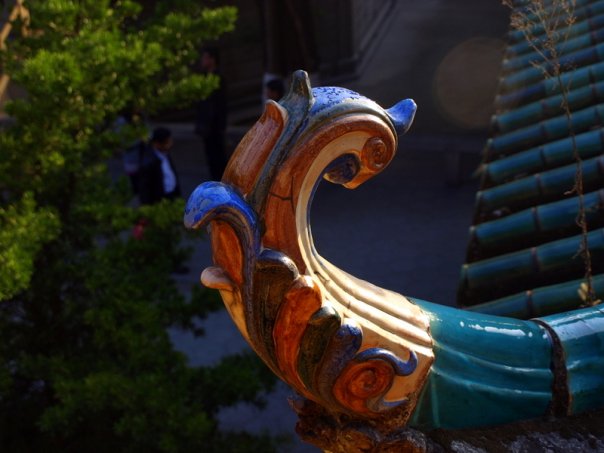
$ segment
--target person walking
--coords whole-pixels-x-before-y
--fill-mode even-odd
[[[276,101],[274,102],[279,102],[282,97],[284,96],[285,92],[285,84],[281,78],[274,78],[265,83],[265,93],[266,99],[270,99]]]
[[[162,127],[154,128],[149,146],[147,146],[142,150],[140,168],[138,177],[139,191],[139,198],[142,205],[154,204],[163,199],[167,199],[171,200],[181,196],[181,191],[175,169],[170,156],[170,152],[173,145],[172,130]]]
[[[220,181],[228,160],[225,145],[225,136],[227,120],[227,113],[226,92],[224,80],[219,70],[219,56],[218,49],[211,47],[202,49],[200,64],[202,71],[207,74],[213,74],[219,78],[220,86],[205,99],[196,103],[195,131],[203,140],[206,157],[212,180]]]
[[[149,145],[142,150],[140,168],[138,176],[139,189],[138,194],[141,205],[150,205],[158,203],[164,199],[173,200],[181,196],[181,192],[176,172],[170,154],[173,145],[172,130],[163,127],[159,127],[153,130]],[[178,243],[171,230],[153,229],[149,219],[142,216],[134,227],[133,234],[134,238],[139,240],[148,235],[150,230],[154,230],[152,238],[157,243],[162,243],[165,250],[174,250]],[[182,263],[186,257],[180,252],[175,252],[172,273],[179,274],[189,274],[189,268]]]

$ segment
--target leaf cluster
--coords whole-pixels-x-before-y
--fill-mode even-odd
[[[31,0],[26,3],[31,15],[30,32],[13,38],[0,53],[0,66],[27,95],[6,105],[12,123],[0,131],[0,433],[0,451],[143,451],[147,452],[230,451],[271,451],[274,442],[266,437],[253,438],[245,434],[222,434],[214,418],[219,408],[243,400],[259,403],[258,393],[274,383],[265,367],[247,355],[229,358],[215,368],[190,368],[184,356],[175,351],[165,330],[172,325],[191,328],[216,305],[205,293],[185,300],[169,273],[189,255],[182,243],[183,200],[136,208],[125,180],[112,177],[108,164],[124,143],[142,133],[137,125],[117,132],[114,121],[124,111],[152,114],[201,99],[217,87],[217,79],[196,73],[194,66],[202,43],[234,28],[236,12],[233,8],[204,9],[197,1],[158,2],[153,10],[131,0]],[[132,228],[144,218],[145,226],[142,236],[132,235]]]

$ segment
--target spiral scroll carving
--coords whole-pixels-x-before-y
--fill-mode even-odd
[[[309,223],[311,201],[319,183],[325,180],[353,189],[386,169],[395,156],[399,136],[411,126],[416,106],[412,100],[404,100],[387,110],[356,92],[336,87],[311,88],[305,72],[295,73],[290,91],[279,103],[269,101],[262,116],[240,143],[228,165],[222,181],[201,184],[188,199],[184,223],[191,228],[210,227],[214,265],[202,272],[202,283],[219,290],[226,307],[242,335],[272,371],[291,386],[315,409],[300,418],[334,420],[339,424],[333,432],[325,422],[325,434],[314,438],[329,451],[334,442],[347,452],[360,445],[358,451],[395,451],[412,446],[413,437],[399,429],[408,423],[420,428],[459,427],[504,423],[522,417],[535,417],[552,408],[552,399],[581,410],[601,404],[602,380],[592,379],[603,364],[597,347],[604,337],[601,309],[595,308],[528,321],[502,318],[457,310],[406,297],[359,280],[325,260],[315,248]],[[577,384],[560,390],[554,383],[569,378]]]
[[[396,375],[405,376],[415,371],[417,364],[417,355],[411,350],[409,359],[406,363],[387,351],[375,348],[366,350],[359,354],[355,358],[343,372],[334,385],[334,392],[341,403],[355,413],[378,413],[408,402],[405,398],[389,404],[385,402],[383,398],[391,386]]]
[[[308,224],[308,211],[316,186],[322,178],[353,188],[386,168],[394,157],[398,132],[405,132],[412,120],[416,105],[408,99],[387,111],[375,103],[352,91],[333,87],[311,89],[306,74],[300,71],[295,75],[290,92],[279,104],[268,102],[265,114],[242,141],[231,160],[221,183],[204,183],[193,194],[187,206],[186,224],[197,229],[208,222],[212,225],[212,243],[216,266],[202,273],[203,284],[219,289],[233,319],[253,348],[271,369],[300,393],[332,411],[364,417],[372,417],[402,405],[410,412],[433,359],[425,314],[405,298],[356,280],[323,260],[314,248]]]
[[[383,140],[378,137],[371,137],[366,143],[361,153],[361,159],[364,165],[374,171],[380,171],[391,161],[394,156],[394,151],[391,147],[390,150],[383,141]]]

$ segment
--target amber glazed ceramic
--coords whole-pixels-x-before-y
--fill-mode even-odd
[[[416,107],[412,100],[404,100],[387,110],[351,90],[332,87],[311,88],[305,72],[296,72],[290,91],[279,103],[269,101],[262,116],[238,145],[221,182],[203,182],[189,198],[184,223],[193,229],[209,224],[215,265],[202,271],[202,284],[218,289],[236,325],[258,355],[281,378],[305,398],[323,407],[328,413],[376,425],[458,428],[498,424],[545,414],[569,414],[604,404],[604,312],[598,306],[529,321],[458,310],[410,298],[354,278],[323,259],[314,247],[308,220],[313,193],[321,179],[353,188],[379,173],[394,158],[398,139],[411,125]]]

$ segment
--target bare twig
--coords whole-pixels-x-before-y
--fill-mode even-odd
[[[566,118],[568,131],[571,140],[576,169],[573,187],[565,194],[576,194],[579,202],[579,211],[575,221],[581,230],[581,243],[578,253],[584,261],[585,271],[584,277],[585,281],[579,293],[585,305],[594,305],[600,302],[596,297],[592,282],[593,278],[591,255],[588,242],[588,229],[584,199],[583,174],[583,164],[576,141],[576,136],[572,123],[572,113],[568,97],[571,83],[564,85],[562,79],[562,73],[573,68],[562,68],[561,59],[564,44],[568,41],[572,27],[576,20],[574,13],[576,0],[552,0],[547,7],[544,0],[533,0],[522,8],[516,8],[511,0],[502,0],[502,3],[512,9],[511,22],[512,27],[520,31],[534,52],[540,57],[541,61],[531,62],[534,66],[542,70],[545,78],[555,79],[562,96],[561,109]],[[537,29],[541,31],[542,37],[535,36]]]

